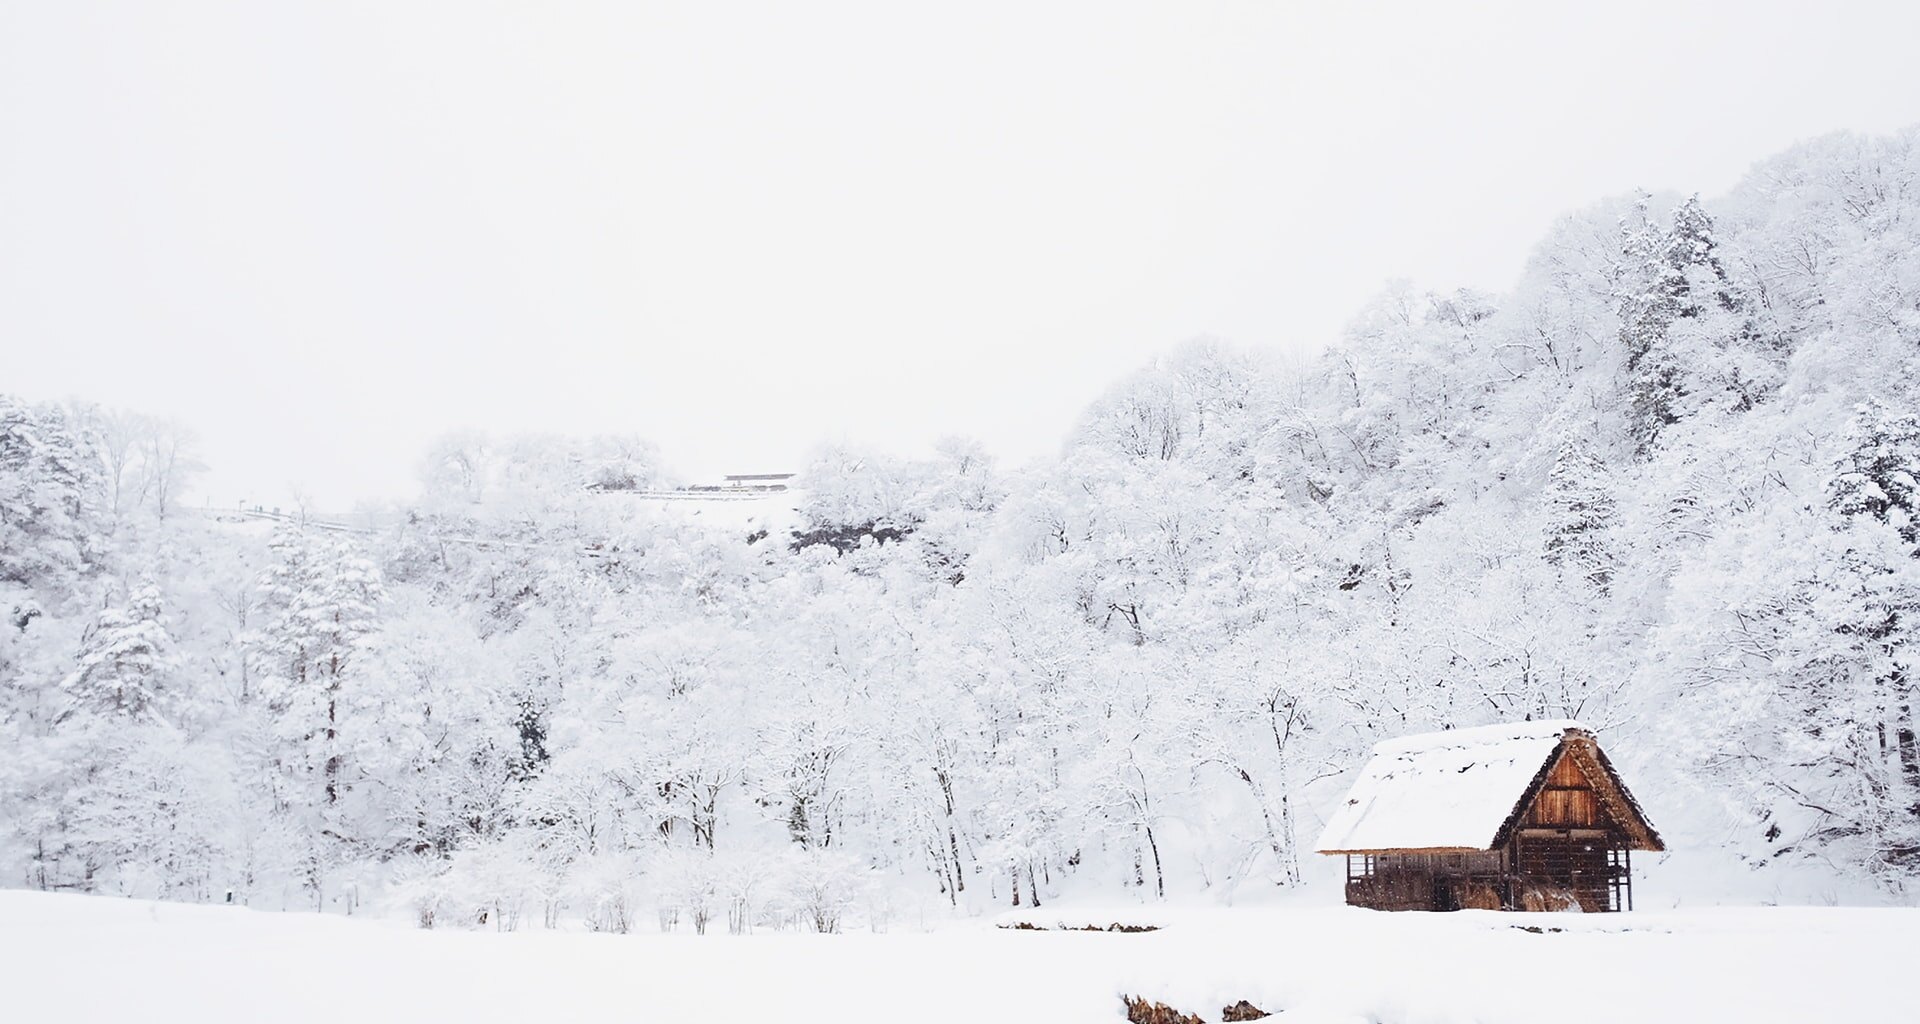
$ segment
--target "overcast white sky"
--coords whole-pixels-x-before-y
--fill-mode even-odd
[[[1751,162],[1802,138],[1840,128],[1883,131],[1920,119],[1920,4],[1412,4],[1291,2],[865,3],[126,2],[0,2],[0,389],[47,400],[75,396],[180,418],[201,432],[211,499],[283,501],[296,484],[325,507],[407,494],[429,439],[451,428],[641,433],[689,475],[791,469],[814,441],[848,439],[912,452],[945,433],[972,434],[1014,461],[1055,449],[1080,409],[1121,374],[1196,334],[1309,354],[1389,278],[1504,289],[1555,215],[1633,186],[1723,192]]]

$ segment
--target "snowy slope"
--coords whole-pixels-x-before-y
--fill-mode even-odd
[[[1243,997],[1291,1022],[1531,1022],[1550,1004],[1556,1021],[1800,1022],[1911,1019],[1910,995],[1899,985],[1858,981],[1903,977],[1920,934],[1920,910],[1736,909],[1615,915],[1379,914],[1347,908],[1153,911],[1161,931],[1136,935],[1011,931],[976,922],[930,933],[729,936],[422,932],[392,922],[23,892],[0,892],[0,979],[11,1020],[232,1022],[829,1020],[839,1022],[1119,1021],[1122,992],[1137,992],[1218,1021],[1220,1006]],[[1565,999],[1565,971],[1573,966],[1624,979],[1606,999]]]
[[[733,532],[748,533],[764,529],[771,534],[782,535],[798,526],[802,519],[798,511],[805,499],[805,494],[795,488],[783,491],[743,492],[660,491],[631,495],[619,494],[602,496],[606,502],[627,502],[638,508],[644,508],[663,516],[681,517],[690,522]]]

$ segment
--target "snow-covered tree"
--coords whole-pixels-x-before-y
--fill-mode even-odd
[[[98,507],[89,438],[73,429],[69,418],[61,409],[31,406],[9,396],[0,395],[0,581],[64,591],[76,582],[75,575],[86,568],[96,543],[94,516]]]
[[[1608,469],[1587,444],[1575,438],[1564,439],[1555,455],[1544,498],[1546,521],[1545,553],[1547,561],[1566,572],[1568,576],[1604,591],[1612,581],[1614,556],[1608,538],[1616,515],[1612,480]]]
[[[1920,542],[1920,417],[1911,412],[1894,413],[1879,401],[1870,399],[1859,408],[1848,429],[1847,451],[1834,478],[1828,483],[1828,503],[1836,512],[1849,517],[1865,516],[1893,528],[1906,543]]]
[[[152,712],[163,697],[167,674],[175,668],[176,660],[158,585],[150,578],[143,578],[128,596],[124,604],[103,609],[83,635],[74,671],[62,681],[62,686],[80,706],[92,710],[140,718]]]

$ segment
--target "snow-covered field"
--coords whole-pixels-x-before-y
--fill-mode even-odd
[[[1034,920],[1151,921],[1164,927],[1146,934],[1015,931],[975,921],[926,932],[748,935],[423,932],[399,922],[26,892],[0,892],[0,985],[9,1021],[256,1021],[687,1021],[694,1020],[983,1022],[1123,1020],[1121,993],[1140,993],[1217,1021],[1222,1004],[1244,998],[1288,1021],[1411,1023],[1556,1021],[1823,1022],[1912,1020],[1914,996],[1905,983],[1920,943],[1920,910],[1827,908],[1720,908],[1611,915],[1381,914],[1338,907],[1050,912]]]

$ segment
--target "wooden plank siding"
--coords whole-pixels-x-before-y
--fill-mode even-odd
[[[1460,883],[1483,883],[1499,896],[1501,884],[1507,873],[1507,858],[1503,851],[1454,853],[1413,853],[1350,857],[1346,900],[1351,904],[1386,910],[1460,910]]]
[[[1602,812],[1600,796],[1574,758],[1563,750],[1559,755],[1543,786],[1522,819],[1526,827],[1583,828],[1610,827],[1611,823]]]

